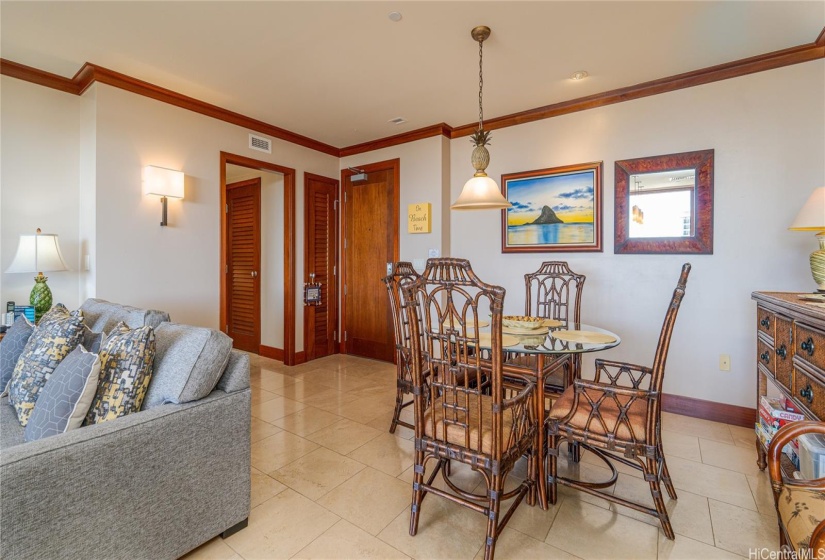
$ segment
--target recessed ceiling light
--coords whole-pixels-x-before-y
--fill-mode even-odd
[[[390,119],[388,122],[395,125],[399,125],[408,122],[402,117],[395,117],[397,118]]]
[[[585,79],[589,75],[587,71],[581,70],[583,71],[577,71],[572,74],[571,77],[572,80],[577,81]]]
[[[401,20],[403,16],[402,16],[401,12],[395,11],[388,13],[388,17],[392,22],[397,22]]]

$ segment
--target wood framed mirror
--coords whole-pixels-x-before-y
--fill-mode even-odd
[[[686,253],[713,254],[713,183],[714,149],[615,161],[615,235],[614,254],[681,254]]]

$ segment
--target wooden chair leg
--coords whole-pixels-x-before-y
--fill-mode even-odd
[[[672,480],[670,476],[665,457],[662,450],[660,442],[659,447],[659,453],[661,458],[662,464],[662,475],[661,477],[670,498],[676,500],[677,496]]]
[[[662,495],[659,475],[657,471],[657,461],[653,459],[647,459],[645,462],[645,467],[644,471],[646,479],[649,479],[651,494],[661,525],[666,537],[671,540],[676,539]]]
[[[488,488],[489,505],[490,513],[487,520],[487,535],[485,545],[485,552],[484,556],[485,560],[493,560],[496,542],[498,535],[498,521],[500,509],[500,496],[503,491],[503,478],[498,475],[493,475],[491,482],[491,488]]]
[[[397,428],[403,406],[403,397],[404,393],[400,387],[397,389],[396,402],[391,425],[388,433],[394,434]]]
[[[547,496],[549,504],[555,504],[557,501],[557,477],[558,463],[557,465],[559,439],[557,435],[549,435],[547,443],[547,452],[546,456],[547,460]]]
[[[411,507],[410,529],[409,534],[414,537],[417,533],[420,511],[424,493],[422,487],[424,476],[424,453],[421,451],[415,451],[413,483],[413,493]]]

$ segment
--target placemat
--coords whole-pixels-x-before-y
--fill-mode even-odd
[[[502,346],[505,347],[514,346],[519,343],[519,339],[513,336],[506,334],[502,334]],[[491,346],[491,333],[479,333],[479,345],[487,347]]]
[[[558,327],[563,325],[563,322],[559,320],[551,319],[545,319],[542,325],[549,328],[553,328]]]
[[[614,342],[617,340],[614,336],[602,333],[590,331],[572,330],[560,330],[552,333],[551,337],[561,340],[570,342],[593,343],[593,344]]]

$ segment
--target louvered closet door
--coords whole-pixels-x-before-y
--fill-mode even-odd
[[[337,328],[337,293],[336,270],[337,224],[335,202],[337,197],[338,183],[334,180],[307,174],[306,182],[306,234],[305,281],[321,283],[322,305],[305,306],[305,341],[307,361],[329,355],[335,352],[335,332]],[[310,275],[314,273],[314,281]]]
[[[260,345],[260,285],[261,211],[260,178],[227,185],[227,202],[228,206],[227,225],[227,257],[228,335],[233,339],[235,348],[258,353]]]

